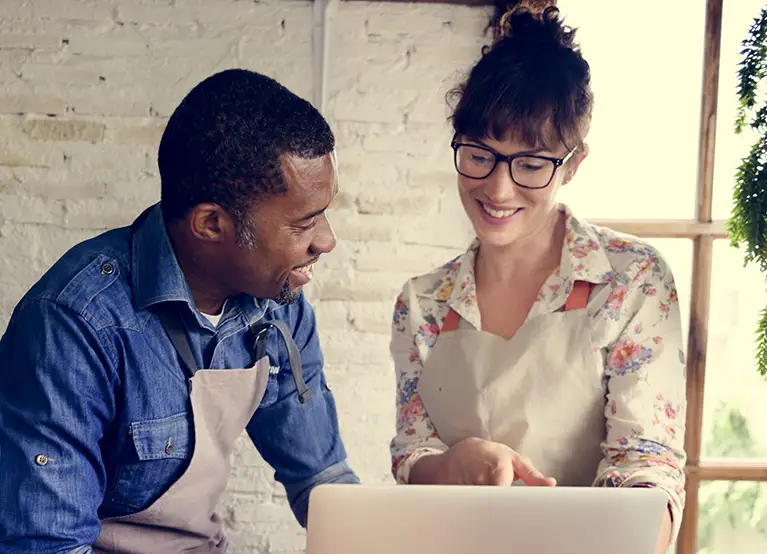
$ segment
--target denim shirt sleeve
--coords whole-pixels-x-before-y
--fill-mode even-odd
[[[98,328],[79,314],[50,300],[40,299],[25,303],[17,309],[0,343],[0,498],[3,506],[0,521],[0,551],[7,554],[24,552],[49,553],[87,552],[101,530],[97,511],[104,496],[106,477],[99,446],[105,428],[114,416],[114,398],[109,368],[115,367]]]
[[[309,494],[315,486],[325,483],[359,483],[358,478],[346,463],[346,453],[339,431],[335,401],[323,372],[323,363],[313,310],[302,294],[294,306],[290,307],[293,337],[301,353],[304,379],[312,394],[311,400],[305,404],[300,404],[286,355],[278,376],[279,389],[277,401],[256,411],[247,428],[249,436],[262,456],[275,470],[275,478],[285,486],[290,505],[297,520],[302,526],[306,525]]]

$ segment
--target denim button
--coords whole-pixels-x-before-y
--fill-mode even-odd
[[[105,275],[110,275],[114,273],[114,266],[110,263],[106,263],[101,266],[101,273]]]
[[[43,454],[40,454],[36,456],[35,461],[37,465],[41,466],[45,466],[51,460],[47,456]]]
[[[173,452],[173,442],[172,438],[169,438],[165,447],[165,453],[170,456]]]

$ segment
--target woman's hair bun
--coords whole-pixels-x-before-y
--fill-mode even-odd
[[[560,12],[556,5],[556,0],[514,0],[498,2],[494,16],[490,24],[493,35],[493,42],[496,43],[510,39],[516,44],[522,43],[526,45],[541,45],[546,44],[571,48],[575,48],[574,39],[572,30],[563,24],[560,18]]]

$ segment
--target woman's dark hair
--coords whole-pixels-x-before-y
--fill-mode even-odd
[[[448,93],[448,102],[454,106],[451,121],[456,135],[477,139],[488,137],[500,140],[512,138],[530,145],[554,147],[553,141],[563,142],[569,149],[582,146],[591,120],[593,97],[590,85],[590,69],[575,40],[575,30],[565,25],[557,8],[544,0],[501,3],[512,8],[502,13],[500,4],[491,23],[494,43],[483,48],[481,58],[471,70],[467,79]]]

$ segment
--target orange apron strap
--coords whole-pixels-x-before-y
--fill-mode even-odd
[[[576,281],[573,285],[573,287],[566,301],[564,310],[567,311],[576,310],[586,308],[589,296],[593,287],[593,284],[586,281]]]
[[[450,309],[442,326],[441,332],[446,332],[453,331],[457,330],[459,321],[459,314],[452,309]]]
[[[589,296],[593,288],[594,284],[584,281],[576,281],[573,286],[572,290],[565,303],[565,311],[576,310],[586,308]],[[439,332],[448,332],[457,330],[460,316],[452,309],[450,309]]]

